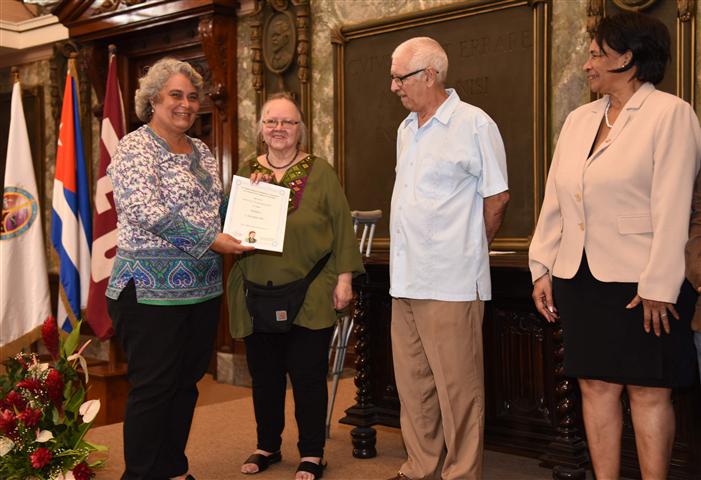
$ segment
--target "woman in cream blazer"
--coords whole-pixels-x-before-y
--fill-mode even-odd
[[[680,310],[679,294],[684,278],[684,247],[687,240],[692,189],[701,158],[701,130],[696,116],[689,104],[675,96],[655,90],[654,84],[662,80],[669,57],[669,35],[663,23],[638,13],[623,13],[602,19],[584,67],[591,90],[604,96],[571,112],[562,127],[547,181],[545,197],[529,252],[529,264],[534,284],[533,297],[538,311],[549,321],[563,320],[566,375],[578,378],[582,392],[584,420],[592,462],[597,478],[615,479],[619,476],[622,411],[620,397],[624,389],[628,392],[643,478],[666,478],[674,431],[674,413],[671,401],[671,387],[690,383],[693,372],[693,346],[688,315]]]

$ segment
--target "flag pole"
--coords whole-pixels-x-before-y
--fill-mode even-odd
[[[13,66],[11,69],[11,73],[13,81],[13,84],[18,82],[20,81],[19,74],[19,69],[17,66]]]

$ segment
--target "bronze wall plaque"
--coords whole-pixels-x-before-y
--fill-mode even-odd
[[[512,197],[504,223],[492,248],[512,250],[526,250],[536,222],[543,190],[545,169],[547,162],[547,22],[550,4],[546,1],[489,1],[430,10],[376,22],[344,27],[335,35],[336,103],[336,166],[352,209],[367,210],[381,208],[385,214],[377,233],[379,248],[388,246],[388,217],[394,177],[397,126],[408,114],[397,97],[390,92],[390,75],[391,53],[399,43],[414,36],[430,36],[439,41],[446,50],[450,63],[446,85],[455,88],[462,99],[485,110],[498,125],[506,147],[510,189]]]

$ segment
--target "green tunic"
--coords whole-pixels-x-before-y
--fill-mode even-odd
[[[246,307],[242,279],[242,270],[248,279],[256,283],[265,284],[270,280],[276,285],[290,282],[304,277],[326,253],[333,252],[325,267],[309,287],[304,304],[293,324],[312,329],[320,329],[332,326],[336,320],[336,314],[333,304],[333,291],[340,273],[351,272],[355,275],[362,273],[364,269],[354,232],[348,204],[335,172],[325,160],[311,155],[304,160],[289,169],[278,184],[292,189],[297,198],[292,201],[287,220],[283,253],[255,251],[240,258],[230,273],[227,284],[230,332],[233,338],[241,338],[253,333],[251,318]],[[272,173],[263,167],[253,158],[245,162],[236,175],[249,177],[253,169]]]

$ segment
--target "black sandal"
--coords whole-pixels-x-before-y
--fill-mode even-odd
[[[256,453],[249,456],[244,462],[244,464],[255,464],[259,469],[255,472],[245,473],[248,474],[256,474],[264,471],[271,465],[280,462],[282,458],[280,450],[267,456],[263,454]]]
[[[318,480],[323,477],[323,473],[328,464],[321,462],[317,464],[313,462],[307,461],[303,461],[298,465],[297,472],[303,471],[314,475],[314,480]]]

